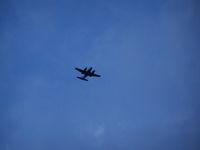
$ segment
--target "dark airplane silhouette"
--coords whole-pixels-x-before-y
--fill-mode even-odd
[[[90,77],[100,77],[100,75],[96,74],[95,75],[95,70],[92,71],[93,68],[91,67],[87,69],[87,67],[83,69],[75,68],[75,69],[81,73],[82,75],[83,73],[83,77],[77,77],[77,78],[85,81],[89,81],[85,78],[89,76]]]

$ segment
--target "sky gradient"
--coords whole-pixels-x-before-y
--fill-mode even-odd
[[[199,10],[200,2],[196,0],[120,0],[85,0],[0,0],[0,7],[0,114],[0,150],[7,150],[130,150],[199,150],[200,128],[200,103],[200,48],[199,44],[200,34],[200,21]],[[94,67],[97,73],[103,76],[99,78],[91,78],[87,83],[76,78],[79,74],[74,68]]]

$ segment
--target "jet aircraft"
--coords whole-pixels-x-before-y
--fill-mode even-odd
[[[94,69],[92,67],[88,68],[87,67],[83,69],[76,68],[74,68],[82,74],[84,75],[81,77],[76,77],[79,79],[86,81],[87,81],[89,80],[85,78],[89,76],[90,77],[100,77],[100,75],[96,74],[95,75],[95,70],[91,70]]]

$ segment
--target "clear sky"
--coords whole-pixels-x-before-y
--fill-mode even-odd
[[[200,2],[195,0],[92,0],[0,0],[0,137],[0,150],[7,150],[200,150],[200,119],[199,115],[200,101],[200,48],[199,44],[200,34],[200,16],[199,10]],[[82,81],[75,78],[80,75],[73,67],[94,67],[97,73],[103,76],[99,78],[90,78],[88,82]]]

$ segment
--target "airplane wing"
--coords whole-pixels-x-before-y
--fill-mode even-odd
[[[77,68],[75,68],[76,70],[82,73],[86,72],[85,71],[81,69]]]
[[[96,74],[92,74],[93,77],[101,77],[101,75]]]

